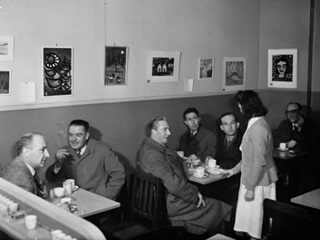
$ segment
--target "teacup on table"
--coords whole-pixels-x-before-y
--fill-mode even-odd
[[[205,168],[203,167],[197,167],[196,169],[195,167],[194,176],[200,178],[201,178],[205,176]]]
[[[209,159],[208,162],[208,167],[212,169],[216,168],[216,160],[214,159]]]

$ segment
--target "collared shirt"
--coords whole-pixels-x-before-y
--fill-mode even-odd
[[[24,162],[30,171],[33,177],[35,175],[35,171],[34,168],[31,167],[28,163]]]

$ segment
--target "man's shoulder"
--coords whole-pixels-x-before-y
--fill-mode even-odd
[[[199,135],[206,136],[214,137],[215,139],[216,135],[213,131],[212,131],[202,126],[201,127],[199,130]]]
[[[88,143],[88,147],[92,150],[110,150],[111,148],[109,144],[103,141],[98,140],[94,139],[90,139]]]

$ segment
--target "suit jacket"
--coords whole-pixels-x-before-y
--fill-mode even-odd
[[[192,141],[189,140],[190,132],[189,130],[183,134],[180,138],[179,143],[179,147],[178,145],[179,150],[184,151],[184,156],[188,157],[189,156],[193,154],[197,156],[204,162],[206,157],[209,156],[213,158],[215,158],[216,150],[215,146],[216,148],[217,139],[215,134],[207,129],[201,126],[198,131],[196,135]]]
[[[28,191],[39,196],[40,196],[39,190],[37,185],[29,169],[26,164],[22,159],[21,157],[17,156],[17,157],[8,163],[2,170],[0,176],[4,179]]]
[[[210,198],[205,198],[205,206],[197,207],[199,201],[198,196],[198,191],[197,187],[189,182],[183,166],[182,160],[177,154],[177,153],[149,138],[144,140],[139,152],[138,167],[143,171],[162,179],[162,181],[167,191],[167,210],[169,218],[174,226],[183,226],[190,232],[197,234],[201,234],[212,231],[214,229],[227,217],[231,209],[230,206],[220,201]]]
[[[277,171],[275,163],[273,157],[273,140],[272,133],[269,126],[264,117],[261,117],[248,128],[247,129],[242,140],[242,159],[232,170],[236,173],[241,172],[241,183],[245,185],[247,190],[254,190],[255,186],[267,186],[274,182],[278,180]]]

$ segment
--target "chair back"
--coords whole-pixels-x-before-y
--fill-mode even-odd
[[[165,190],[163,185],[161,179],[154,176],[150,174],[145,173],[141,171],[137,171],[133,176],[132,194],[131,205],[131,217],[133,218],[137,217],[142,218],[150,222],[153,230],[162,226],[168,224],[168,220],[166,207]]]
[[[309,214],[307,210],[303,208],[290,204],[269,199],[264,199],[264,210],[263,231],[264,239],[288,239],[292,240],[305,239],[306,236],[309,222]]]

